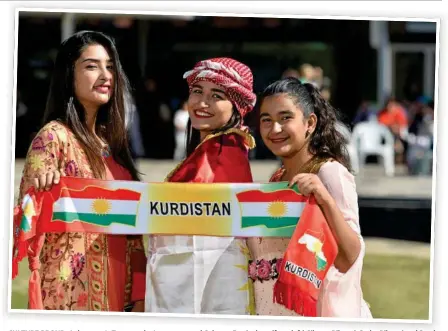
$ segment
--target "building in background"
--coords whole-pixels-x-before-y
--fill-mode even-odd
[[[254,72],[254,87],[257,94],[266,85],[279,78],[287,68],[299,68],[303,62],[320,67],[331,84],[328,89],[332,104],[343,112],[348,122],[352,120],[362,101],[369,100],[381,104],[390,93],[400,99],[413,100],[422,95],[433,98],[434,94],[436,23],[424,22],[383,22],[375,23],[365,20],[293,19],[233,17],[151,16],[136,15],[132,16],[94,14],[21,12],[19,16],[18,69],[17,87],[24,103],[28,108],[27,119],[17,123],[17,141],[27,140],[18,145],[27,146],[34,132],[38,130],[45,106],[46,96],[54,57],[59,43],[75,31],[90,29],[102,31],[115,38],[124,68],[135,90],[137,108],[140,113],[142,131],[160,128],[157,133],[158,148],[170,150],[166,154],[147,146],[154,137],[147,135],[145,149],[149,158],[170,158],[174,151],[174,129],[171,121],[159,116],[161,107],[168,106],[173,114],[188,91],[182,76],[196,61],[213,56],[230,56],[248,64]],[[157,100],[148,105],[148,78],[155,83],[157,90]],[[255,157],[259,158],[272,157],[260,144]],[[23,146],[16,151],[16,157],[23,157],[27,150]]]

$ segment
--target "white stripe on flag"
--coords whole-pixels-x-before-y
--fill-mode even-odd
[[[246,202],[240,204],[242,209],[242,217],[269,217],[268,210],[270,203],[262,202]],[[286,207],[286,213],[281,217],[299,217],[301,214],[305,206],[305,202],[285,202]]]
[[[88,213],[95,213],[94,209],[92,208],[93,202],[98,199],[89,199],[67,198],[60,198],[56,203],[55,201],[53,212],[65,212]],[[138,205],[139,201],[107,200],[109,204],[110,209],[107,214],[128,215],[133,215],[137,214]]]

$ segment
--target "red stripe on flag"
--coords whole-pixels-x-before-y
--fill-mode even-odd
[[[102,198],[110,200],[126,200],[139,201],[141,193],[133,191],[124,189],[113,190],[107,189],[95,186],[88,186],[80,190],[73,190],[67,187],[62,187],[60,196],[61,198],[65,197],[74,198],[89,199]]]
[[[239,202],[270,202],[274,201],[293,202],[306,202],[307,198],[303,195],[299,194],[291,189],[285,189],[281,190],[272,192],[264,192],[259,190],[255,190],[247,191],[236,194],[236,196]]]
[[[56,233],[71,232],[79,232],[83,233],[87,232],[92,233],[106,233],[111,229],[108,227],[103,227],[94,225],[79,221],[75,221],[71,223],[68,223],[57,219],[53,220],[47,218],[39,224],[39,229],[41,233],[50,232]]]

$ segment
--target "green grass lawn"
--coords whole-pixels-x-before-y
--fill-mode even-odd
[[[366,255],[364,262],[362,285],[365,299],[370,305],[372,313],[375,318],[414,319],[428,319],[429,309],[430,260],[426,259],[422,259],[410,257],[378,255]],[[28,262],[25,260],[21,262],[19,276],[12,283],[13,288],[12,299],[12,309],[27,309],[27,283],[29,274],[28,269]]]
[[[19,264],[19,274],[11,283],[12,288],[11,301],[11,309],[27,309],[28,287],[28,281],[30,273],[28,266],[28,261],[26,258]]]
[[[364,262],[362,284],[365,299],[370,305],[372,313],[375,318],[416,319],[429,319],[430,260],[411,257],[374,255],[366,255]]]

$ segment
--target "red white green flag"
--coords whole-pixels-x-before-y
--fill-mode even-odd
[[[307,202],[307,198],[290,189],[284,189],[271,192],[265,192],[258,190],[245,191],[236,195],[240,204],[241,212],[241,227],[246,228],[257,226],[264,226],[267,228],[279,228],[283,227],[296,226],[299,217]]]
[[[60,198],[53,204],[53,221],[59,221],[69,223],[80,220],[84,223],[100,226],[109,226],[114,223],[135,226],[136,222],[138,206],[141,194],[137,192],[122,189],[113,191],[99,187],[87,187],[82,190],[77,191],[64,188],[61,192]]]

